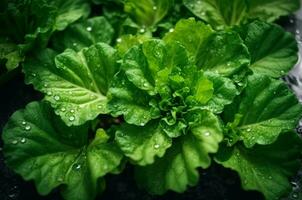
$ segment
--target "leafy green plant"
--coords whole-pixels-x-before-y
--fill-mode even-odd
[[[206,169],[214,162],[239,173],[243,189],[261,191],[267,200],[278,199],[290,191],[289,178],[295,175],[300,166],[302,142],[294,130],[302,114],[302,107],[292,92],[280,78],[288,73],[298,60],[298,48],[294,37],[275,24],[269,23],[281,16],[287,15],[299,7],[299,1],[259,1],[253,0],[241,1],[211,0],[189,1],[156,0],[140,1],[131,0],[119,1],[102,0],[84,1],[31,1],[5,2],[5,16],[14,14],[18,26],[12,27],[9,23],[1,37],[9,36],[7,43],[3,43],[0,55],[8,69],[21,65],[26,84],[30,84],[45,96],[42,101],[29,103],[25,108],[14,113],[3,129],[4,153],[7,165],[26,180],[34,180],[39,193],[44,196],[59,186],[64,199],[93,199],[105,189],[105,175],[109,173],[119,174],[127,163],[135,166],[135,178],[139,185],[152,194],[160,195],[168,191],[183,192],[189,187],[197,184],[199,180],[199,168]],[[89,5],[101,8],[103,16],[90,15]],[[32,17],[31,12],[45,12],[44,18]],[[191,17],[191,12],[203,20],[199,21]],[[21,32],[14,32],[17,27],[22,28]],[[104,118],[110,119],[104,126]],[[184,16],[180,14],[187,6]],[[12,19],[1,17],[0,21]]]

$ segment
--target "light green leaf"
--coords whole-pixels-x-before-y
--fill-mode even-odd
[[[113,79],[112,84],[109,90],[108,95],[109,100],[108,105],[111,114],[115,116],[124,115],[124,118],[127,123],[132,124],[139,126],[143,126],[152,119],[152,108],[149,104],[150,98],[148,94],[144,91],[137,88],[128,80],[124,72],[120,72],[115,75]]]
[[[147,36],[143,35],[122,35],[121,37],[117,39],[117,43],[116,47],[118,51],[121,56],[124,56],[127,51],[133,47],[133,46],[138,45],[149,39]]]
[[[167,43],[178,42],[185,47],[189,54],[192,58],[199,68],[205,71],[212,71],[228,77],[233,76],[241,76],[247,72],[250,61],[250,57],[247,49],[242,40],[237,33],[228,31],[224,32],[225,31],[214,33],[213,30],[208,26],[201,22],[197,22],[193,19],[188,19],[186,20],[180,20],[176,25],[175,29],[172,33],[168,33],[164,38]]]
[[[267,200],[272,200],[280,198],[291,190],[291,186],[289,182],[289,178],[294,175],[300,167],[300,163],[302,143],[300,139],[295,132],[287,132],[289,133],[282,134],[276,142],[270,145],[263,146],[261,145],[256,145],[251,149],[246,149],[242,144],[237,144],[232,147],[221,146],[215,160],[223,166],[234,170],[238,172],[241,179],[241,183],[244,189],[249,190],[256,190],[262,192]]]
[[[298,0],[247,0],[247,1],[249,5],[249,10],[248,14],[249,18],[257,18],[263,20],[263,21],[272,22],[279,18],[279,17],[288,15],[297,10],[300,8],[300,1]]]
[[[189,19],[183,19],[178,22],[175,27],[174,31],[167,34],[163,39],[167,44],[171,43],[178,42],[185,47],[191,57],[195,60],[197,60],[199,52],[200,51],[204,50],[204,48],[206,48],[205,44],[208,39],[213,33],[213,31],[210,26],[206,25],[205,24],[201,22],[195,21],[196,20],[191,18]]]
[[[285,83],[280,80],[275,80],[263,75],[255,74],[248,78],[248,83],[240,98],[235,101],[232,106],[226,109],[224,113],[224,121],[234,125],[233,130],[229,130],[231,135],[238,135],[239,139],[243,141],[245,146],[249,148],[257,144],[266,145],[274,142],[282,132],[294,129],[298,123],[302,113],[302,107],[299,103],[295,95],[290,91]]]
[[[225,26],[231,26],[240,24],[245,18],[247,11],[248,7],[245,0],[184,0],[184,5],[195,15],[211,25],[213,27],[219,29]]]
[[[298,49],[296,41],[292,34],[284,31],[283,28],[276,25],[266,23],[264,22],[256,21],[239,28],[239,32],[244,42],[248,48],[251,55],[251,65],[250,67],[254,72],[264,74],[276,78],[280,77],[287,74],[293,67],[296,63],[298,59]]]
[[[10,119],[5,127],[2,135],[4,143],[4,153],[8,166],[12,168],[26,180],[34,180],[38,191],[41,195],[45,195],[51,192],[56,187],[61,186],[61,191],[64,198],[71,200],[93,200],[97,193],[101,192],[102,185],[104,181],[101,177],[114,170],[119,166],[122,156],[119,149],[112,143],[104,143],[98,136],[88,145],[88,131],[87,126],[73,127],[67,127],[53,112],[51,107],[45,102],[34,102],[27,105],[26,109],[15,112]]]
[[[113,37],[114,31],[112,27],[107,20],[103,17],[94,17],[78,23],[69,26],[66,30],[62,32],[58,32],[54,37],[53,35],[53,39],[54,48],[59,51],[64,51],[67,47],[76,50],[74,51],[79,51],[85,47],[88,47],[94,44],[101,42],[105,43],[110,44]]]
[[[167,13],[172,6],[174,2],[174,0],[147,0],[143,1],[135,0],[125,0],[125,5],[124,10],[133,18],[135,22],[142,26],[151,27],[157,24]]]
[[[184,192],[188,186],[193,186],[197,184],[199,178],[198,167],[207,168],[210,164],[211,160],[208,154],[217,152],[219,143],[222,139],[222,134],[219,122],[216,116],[206,111],[199,111],[200,118],[198,120],[200,123],[192,128],[187,134],[178,138],[173,141],[173,146],[169,148],[163,157],[156,160],[153,164],[142,167],[136,167],[136,177],[139,185],[145,188],[149,192],[153,194],[163,194],[168,190],[172,190],[178,192]]]
[[[213,93],[212,97],[207,104],[207,109],[208,109],[215,113],[221,113],[226,105],[227,105],[231,104],[236,96],[239,95],[239,92],[232,80],[228,78],[222,76],[216,73],[214,73],[209,71],[205,73],[205,76],[212,82],[213,88]]]
[[[90,11],[90,7],[86,0],[48,0],[51,4],[57,7],[56,11],[56,15],[54,27],[53,29],[56,30],[63,30],[70,24],[80,19],[81,18],[85,18],[89,15]]]
[[[117,60],[117,54],[116,50],[104,43],[99,43],[76,53],[75,51],[68,49],[61,54],[55,57],[55,65],[54,62],[54,53],[49,50],[42,52],[37,58],[25,63],[24,68],[27,83],[32,83],[36,89],[46,94],[45,99],[50,102],[55,111],[63,120],[68,125],[79,125],[84,123],[88,120],[94,119],[97,115],[101,114],[108,113],[107,105],[107,97],[106,97],[109,85],[118,69]]]
[[[158,121],[151,121],[143,127],[141,127],[130,125],[123,125],[119,127],[116,133],[116,138],[117,143],[126,156],[130,157],[130,158],[134,163],[142,166],[150,164],[154,162],[155,157],[162,157],[167,149],[172,145],[172,139],[168,137],[164,131],[160,128]]]

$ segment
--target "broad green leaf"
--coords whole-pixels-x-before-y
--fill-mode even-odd
[[[140,90],[128,80],[124,72],[120,72],[115,75],[113,79],[112,84],[108,92],[108,99],[109,97],[108,107],[112,115],[116,116],[123,115],[126,122],[132,124],[139,126],[143,126],[152,119],[152,107],[149,105],[150,99],[149,95],[144,91]]]
[[[55,111],[63,120],[68,125],[79,125],[84,123],[88,120],[92,120],[98,115],[108,113],[107,104],[107,97],[106,97],[109,85],[118,69],[117,60],[117,54],[116,50],[104,43],[99,43],[88,48],[83,49],[78,53],[70,49],[68,49],[54,58],[54,53],[49,50],[44,51],[36,58],[25,63],[24,68],[27,83],[32,83],[36,89],[46,94],[45,99],[50,102]]]
[[[56,30],[63,30],[70,24],[82,18],[86,18],[89,15],[90,11],[90,7],[86,0],[47,0],[48,2],[56,7],[56,15],[54,27],[53,29]]]
[[[135,22],[142,26],[151,27],[155,25],[163,18],[164,18],[167,13],[172,6],[174,2],[174,0],[147,0],[143,1],[137,0],[125,0],[125,5],[124,10],[133,18]]]
[[[53,112],[51,107],[45,102],[34,102],[27,105],[25,109],[14,113],[3,130],[4,152],[7,164],[16,172],[22,176],[25,180],[34,180],[36,186],[38,191],[41,195],[45,195],[51,192],[55,188],[60,186],[62,194],[65,199],[76,200],[93,200],[98,192],[102,192],[102,185],[104,181],[103,176],[117,168],[121,162],[122,156],[119,149],[112,143],[105,143],[97,134],[90,144],[88,144],[88,130],[87,126],[73,127],[67,127]]]
[[[189,19],[183,19],[178,22],[175,27],[174,31],[167,34],[163,39],[166,43],[171,43],[178,42],[185,47],[188,52],[193,59],[196,60],[200,51],[201,51],[206,47],[205,44],[208,39],[213,33],[213,31],[210,26],[206,25],[205,24],[201,22],[195,21],[196,20],[191,18]]]
[[[280,77],[287,74],[293,67],[296,63],[298,59],[298,49],[296,41],[294,37],[291,33],[286,32],[280,27],[276,25],[266,23],[264,22],[256,21],[239,28],[239,32],[244,42],[248,48],[251,55],[251,65],[250,67],[254,72],[264,74],[276,78]]]
[[[172,190],[178,192],[184,192],[188,186],[193,186],[197,184],[199,178],[198,167],[206,168],[211,164],[211,160],[208,154],[217,152],[219,143],[222,139],[222,134],[218,118],[209,112],[205,111],[198,112],[201,118],[197,119],[200,123],[192,128],[187,134],[175,139],[172,146],[167,151],[163,157],[156,159],[153,164],[142,167],[136,167],[136,177],[139,185],[145,188],[149,192],[153,194],[163,194],[168,190]]]
[[[162,157],[167,149],[172,145],[172,141],[160,127],[158,121],[151,121],[143,127],[141,127],[130,125],[123,125],[119,127],[116,133],[116,140],[118,145],[124,153],[127,156],[136,164],[144,166],[153,163],[156,156],[158,157]]]
[[[214,33],[212,29],[207,25],[201,22],[197,22],[193,19],[188,19],[186,20],[180,20],[176,25],[175,29],[172,33],[168,33],[163,39],[168,43],[174,42],[176,41],[183,45],[191,56],[199,68],[205,71],[212,71],[228,77],[240,74],[245,74],[248,69],[247,65],[249,64],[250,60],[249,54],[247,49],[238,34],[229,31],[223,32]]]
[[[101,42],[109,44],[111,43],[113,37],[114,31],[112,27],[107,20],[103,17],[94,17],[78,23],[74,24],[70,26],[63,32],[59,32],[52,38],[55,50],[64,51],[67,47],[76,50],[74,51],[79,51],[85,47],[88,47],[94,44]]]
[[[286,16],[299,9],[300,5],[299,0],[234,0],[184,0],[184,5],[195,15],[201,19],[208,23],[213,27],[217,29],[227,28],[227,27],[246,23],[250,19],[260,19],[266,22],[273,22],[281,16]]]
[[[248,83],[240,98],[235,101],[232,106],[225,110],[224,117],[224,121],[236,127],[231,130],[229,130],[231,135],[238,135],[239,139],[243,141],[245,146],[249,148],[257,144],[266,145],[274,142],[282,132],[294,129],[298,123],[302,113],[302,107],[299,103],[295,95],[290,91],[285,83],[280,80],[271,79],[267,76],[255,74],[248,78]]]
[[[121,37],[117,39],[117,43],[116,47],[118,51],[121,56],[124,56],[127,51],[133,47],[133,46],[138,45],[149,39],[149,38],[144,35],[122,35]]]
[[[297,10],[300,8],[300,1],[298,0],[247,0],[249,6],[249,10],[248,14],[249,18],[257,18],[263,20],[263,21],[272,22],[279,18],[279,17],[288,15]]]
[[[225,145],[221,145],[220,149],[216,156],[215,160],[225,167],[237,171],[241,179],[242,187],[247,190],[257,190],[263,193],[267,200],[272,200],[280,198],[291,190],[291,185],[288,179],[292,176],[295,175],[301,164],[299,160],[301,157],[302,142],[295,132],[287,132],[289,133],[282,134],[276,142],[270,145],[255,145],[251,150],[238,143],[232,147],[226,147]]]
[[[195,15],[201,19],[208,23],[213,27],[219,29],[225,26],[231,26],[239,24],[245,19],[248,7],[245,0],[184,0],[184,5]]]
[[[210,72],[209,71],[205,73],[205,76],[212,82],[213,86],[213,93],[212,97],[207,104],[207,109],[208,109],[215,113],[221,113],[226,105],[227,105],[231,104],[236,96],[239,95],[239,92],[232,80],[228,78],[222,76],[216,73]]]

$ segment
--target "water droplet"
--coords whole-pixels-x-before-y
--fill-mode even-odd
[[[139,124],[142,126],[146,125],[142,122]]]
[[[44,87],[48,87],[48,83],[47,85],[45,82]]]
[[[56,101],[60,100],[60,97],[57,95],[55,95],[54,98]]]
[[[296,34],[300,34],[300,30],[297,29],[296,32]]]
[[[157,149],[161,146],[159,144],[155,144],[154,147],[156,149]]]
[[[86,30],[90,32],[91,30],[92,32],[92,27],[87,27]]]
[[[75,112],[74,109],[71,109],[70,112],[73,113]]]
[[[96,106],[100,109],[102,109],[104,107],[101,105]]]
[[[271,180],[271,179],[274,177],[270,176],[267,178]]]
[[[169,32],[173,33],[171,32],[174,32],[174,30],[175,29],[171,28],[170,27]]]
[[[236,155],[238,157],[241,155],[237,152]]]
[[[71,44],[74,46],[75,46],[78,44],[76,43]]]
[[[145,31],[144,27],[143,29],[142,27],[139,31],[140,33],[144,33]]]
[[[204,12],[202,12],[201,15],[204,16],[207,14]]]
[[[78,170],[81,169],[81,165],[79,164],[75,164],[74,167],[74,169]]]
[[[232,64],[228,62],[227,65],[228,66],[230,66]]]
[[[31,130],[31,126],[30,125],[26,125],[24,129],[27,131]]]
[[[247,132],[250,132],[252,130],[249,128],[248,127]]]
[[[23,137],[20,141],[21,143],[25,143],[26,141],[25,137],[24,139]]]
[[[209,136],[212,134],[209,132],[205,132],[204,135],[208,137]]]
[[[298,194],[294,192],[292,195],[293,198],[297,199],[299,196]]]
[[[22,121],[22,125],[26,125],[26,122],[24,121]]]
[[[18,144],[18,141],[17,140],[13,140],[11,143],[15,145],[16,144]]]
[[[61,109],[62,112],[65,112],[66,110],[63,106]]]
[[[281,70],[281,73],[285,73],[285,71],[283,70]]]
[[[30,74],[34,77],[36,77],[36,74],[34,73]]]
[[[143,83],[143,86],[146,87],[149,85],[147,83]]]
[[[122,41],[121,37],[120,39],[119,37],[116,41],[118,42],[116,43],[121,43]]]
[[[69,119],[69,121],[74,121],[75,119],[75,117],[74,116],[70,116]]]
[[[53,92],[49,91],[48,90],[47,95],[51,96],[49,95],[52,95],[52,93]]]
[[[153,10],[157,10],[157,7],[155,6],[153,6]]]

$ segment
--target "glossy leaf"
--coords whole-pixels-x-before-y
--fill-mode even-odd
[[[236,144],[236,146],[232,147],[221,146],[219,151],[216,157],[216,161],[225,167],[237,171],[241,179],[242,187],[247,190],[256,190],[262,192],[267,200],[279,199],[282,196],[288,193],[291,189],[291,185],[288,179],[292,176],[295,175],[300,166],[300,161],[302,142],[295,132],[287,132],[289,133],[282,134],[276,142],[270,145],[263,146],[261,145],[256,145],[251,149],[246,148],[240,144]]]
[[[244,143],[246,147],[250,148],[256,144],[266,145],[274,142],[282,132],[294,129],[301,117],[302,107],[299,103],[295,95],[290,91],[285,83],[280,80],[275,80],[263,75],[255,74],[249,77],[247,86],[243,92],[240,99],[237,99],[232,106],[225,110],[224,117],[224,122],[230,122],[231,127],[235,127],[233,129],[229,130],[231,135],[235,137],[233,134],[237,135]]]
[[[117,168],[121,161],[122,155],[117,147],[113,144],[104,142],[98,134],[88,145],[88,129],[86,125],[78,127],[67,127],[53,112],[51,107],[45,102],[34,102],[27,105],[25,109],[14,113],[5,127],[2,135],[4,142],[4,154],[8,165],[26,180],[34,180],[38,191],[41,195],[45,195],[55,188],[61,185],[61,191],[64,198],[72,200],[76,199],[93,200],[97,193],[101,192],[104,182],[103,176]]]
[[[74,51],[69,49],[55,57],[55,64],[54,61],[54,53],[49,50],[42,52],[37,58],[25,63],[24,70],[27,83],[32,83],[36,89],[46,94],[45,99],[50,102],[55,109],[55,112],[60,115],[64,122],[68,125],[79,125],[84,123],[88,120],[92,120],[98,115],[102,113],[108,113],[107,104],[107,99],[106,95],[108,90],[109,85],[114,75],[118,70],[116,50],[104,43],[99,43],[77,53]]]

